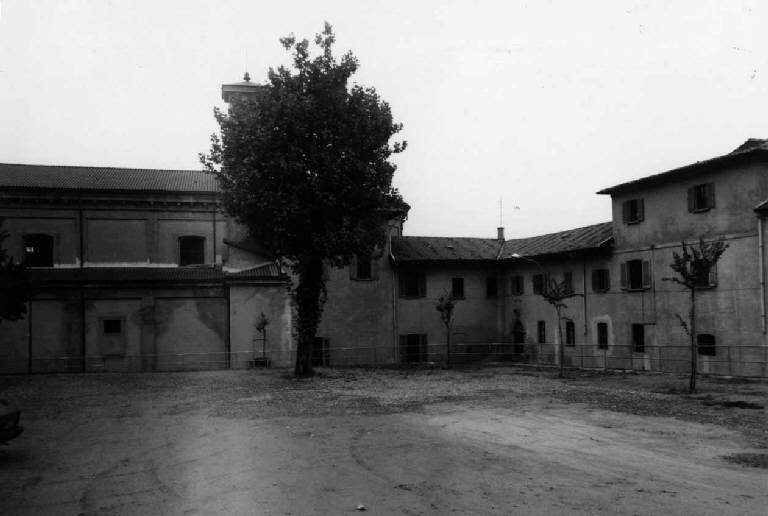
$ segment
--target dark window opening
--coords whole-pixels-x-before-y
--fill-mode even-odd
[[[400,297],[407,298],[415,298],[424,297],[426,294],[426,278],[424,273],[416,271],[401,271],[399,275],[399,285]]]
[[[330,360],[329,341],[327,338],[319,337],[314,337],[311,359],[312,366],[330,366]]]
[[[460,299],[465,297],[464,290],[464,278],[452,278],[452,297]]]
[[[122,333],[122,319],[103,319],[102,322],[103,335],[118,335]]]
[[[715,207],[714,188],[714,183],[707,183],[694,186],[688,190],[688,208],[689,212],[701,212],[706,211]]]
[[[514,295],[524,295],[524,276],[515,275],[517,276],[512,276],[511,281],[511,293]]]
[[[644,324],[632,324],[631,328],[632,334],[632,339],[633,351],[637,353],[645,353],[645,349]]]
[[[373,272],[372,261],[370,257],[362,256],[358,255],[355,259],[355,271],[354,279],[363,280],[369,280],[373,279]]]
[[[205,237],[189,236],[179,237],[179,264],[180,266],[205,264],[204,252],[205,248]]]
[[[565,325],[566,333],[566,345],[571,346],[575,346],[575,323],[572,321],[566,321]]]
[[[711,288],[717,286],[717,272],[716,263],[708,269],[703,269],[699,271],[696,275],[695,280],[695,288]]]
[[[538,321],[537,323],[538,343],[545,343],[546,341],[546,325],[545,321]]]
[[[597,325],[597,330],[598,348],[603,349],[607,349],[608,345],[608,324],[600,321]]]
[[[607,292],[610,288],[609,269],[596,269],[592,271],[592,288],[594,292]]]
[[[532,279],[533,291],[534,294],[542,294],[546,292],[547,288],[546,281],[547,283],[547,276],[544,274],[535,274]]]
[[[625,201],[622,206],[623,214],[623,222],[627,224],[633,224],[638,223],[644,220],[644,199],[633,199]]]
[[[402,363],[412,363],[427,362],[427,334],[408,334],[406,335],[400,335],[399,339],[400,347],[400,359]]]
[[[53,267],[53,254],[54,240],[53,236],[45,234],[30,234],[24,236],[24,262],[27,267]]]
[[[635,290],[642,290],[650,288],[650,274],[650,263],[646,260],[635,259],[637,260],[630,260],[621,264],[621,285],[622,289]]]
[[[498,279],[495,277],[486,277],[486,297],[491,298],[497,298],[497,291]]]
[[[699,355],[710,356],[716,356],[715,336],[711,334],[697,334],[697,347]]]

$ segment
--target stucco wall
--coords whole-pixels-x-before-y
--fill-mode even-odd
[[[295,348],[292,335],[290,300],[285,286],[246,286],[230,286],[230,309],[232,368],[247,368],[251,359],[261,357],[263,351],[273,366],[284,367],[292,366],[295,358]],[[269,322],[266,329],[266,344],[256,329],[256,323],[262,312]]]
[[[141,346],[142,330],[143,324],[140,298],[132,299],[87,299],[85,304],[86,340],[86,366],[89,371],[142,371]],[[118,336],[104,335],[102,319],[116,319],[122,321],[122,333]],[[122,341],[122,352],[116,352],[117,339]]]

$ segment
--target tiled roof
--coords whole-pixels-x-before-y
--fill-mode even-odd
[[[707,160],[698,162],[664,172],[627,182],[598,191],[597,194],[615,194],[630,191],[636,188],[653,186],[671,181],[684,179],[692,176],[711,167],[724,165],[757,157],[768,158],[768,139],[757,139],[751,138],[730,153]]]
[[[599,248],[607,245],[612,237],[612,222],[608,222],[575,229],[532,237],[506,240],[502,247],[497,239],[442,237],[415,237],[409,236],[392,238],[392,253],[396,262],[444,261],[494,261],[498,259],[515,259],[514,254],[526,257],[532,257]]]
[[[103,284],[153,283],[171,282],[175,283],[222,282],[231,278],[239,280],[249,279],[280,279],[284,277],[273,263],[232,274],[224,272],[220,267],[108,267],[67,268],[47,269],[31,269],[27,271],[28,276],[33,285],[44,286],[55,283],[94,283]]]
[[[392,253],[396,261],[438,261],[495,260],[499,252],[500,242],[496,239],[449,237],[425,237],[404,236],[392,238]]]
[[[514,259],[513,254],[528,257],[548,255],[598,248],[606,246],[612,238],[612,221],[584,227],[527,238],[506,240],[500,259]]]
[[[30,189],[134,191],[149,192],[180,192],[215,193],[219,191],[217,179],[213,174],[200,170],[172,170],[99,167],[61,166],[14,164],[0,164],[0,189]]]

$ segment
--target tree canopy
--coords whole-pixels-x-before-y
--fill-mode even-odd
[[[267,83],[247,98],[233,98],[227,113],[214,110],[222,135],[213,135],[210,154],[200,156],[204,166],[219,177],[225,210],[247,228],[254,239],[289,266],[299,278],[299,284],[294,290],[298,311],[299,348],[297,354],[297,375],[311,374],[311,365],[299,363],[306,360],[322,309],[324,286],[323,263],[338,267],[347,265],[353,255],[370,256],[384,241],[387,221],[396,213],[405,214],[407,206],[391,183],[396,166],[388,159],[406,148],[406,142],[389,142],[403,127],[394,122],[389,105],[380,99],[374,88],[348,84],[359,63],[352,53],[345,53],[339,61],[333,56],[334,32],[327,22],[324,29],[313,41],[320,52],[312,57],[308,40],[298,40],[292,35],[279,41],[292,54],[293,66],[269,70]]]

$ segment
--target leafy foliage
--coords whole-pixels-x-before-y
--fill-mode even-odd
[[[564,318],[561,312],[568,307],[563,300],[576,296],[570,285],[564,279],[561,283],[552,277],[548,283],[542,291],[541,296],[551,305],[555,308],[558,334],[560,339],[559,354],[560,369],[559,376],[564,378],[564,344],[561,324]]]
[[[3,220],[0,218],[0,322],[5,320],[12,321],[23,319],[27,311],[26,306],[28,288],[28,284],[23,266],[14,262],[13,258],[8,256],[3,246],[3,242],[8,236],[8,232],[1,228]]]
[[[435,305],[436,310],[440,313],[441,319],[446,328],[450,328],[452,324],[455,306],[457,301],[450,292],[446,292],[439,297]]]
[[[390,144],[390,139],[402,129],[402,125],[394,123],[389,105],[380,99],[374,88],[347,84],[359,63],[351,53],[345,53],[338,62],[331,51],[336,37],[328,23],[314,41],[320,54],[312,58],[308,40],[298,41],[293,35],[279,40],[286,50],[292,52],[293,68],[269,69],[268,80],[251,98],[233,99],[227,113],[215,110],[222,136],[213,135],[210,154],[200,156],[204,167],[217,174],[223,193],[223,204],[228,213],[248,228],[250,235],[278,259],[283,260],[300,279],[293,292],[298,310],[298,340],[296,375],[312,375],[310,359],[312,341],[321,315],[325,289],[324,264],[339,267],[348,265],[352,255],[374,256],[386,237],[386,221],[396,214],[403,217],[408,207],[391,184],[396,167],[388,158],[406,148],[406,142]]]
[[[671,281],[692,289],[707,284],[710,272],[728,247],[726,243],[721,239],[706,243],[701,237],[697,245],[688,245],[682,241],[682,253],[673,252],[673,260],[669,267],[680,276],[678,277],[662,278],[666,281]]]
[[[708,284],[709,275],[729,245],[720,238],[711,242],[705,242],[701,237],[697,245],[688,245],[684,242],[681,243],[682,253],[673,252],[673,258],[670,268],[679,276],[661,278],[665,281],[670,281],[681,285],[689,291],[690,300],[688,322],[680,314],[675,314],[684,332],[690,337],[690,355],[691,363],[689,385],[689,393],[695,392],[696,384],[698,352],[696,338],[696,309],[695,294],[697,288]]]

